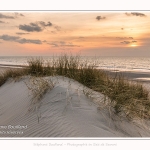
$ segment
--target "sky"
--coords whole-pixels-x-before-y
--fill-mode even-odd
[[[122,11],[93,11],[89,12],[85,11],[80,12],[80,11],[75,12],[71,11],[65,12],[66,11],[41,12],[35,11],[31,12],[27,11],[14,12],[0,12],[0,56],[47,56],[58,55],[61,53],[66,53],[79,54],[85,56],[150,56],[150,12],[146,11],[131,12],[127,11],[126,12]]]

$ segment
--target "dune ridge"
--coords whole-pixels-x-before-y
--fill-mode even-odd
[[[9,79],[0,89],[0,137],[146,137],[150,136],[150,130],[140,122],[139,123],[130,121],[125,118],[122,120],[114,114],[112,110],[106,109],[102,109],[103,105],[102,101],[105,96],[97,92],[93,93],[97,99],[93,99],[85,95],[83,91],[85,88],[83,85],[72,79],[65,77],[60,76],[50,77],[42,77],[47,80],[52,80],[55,85],[53,89],[47,91],[45,95],[41,99],[41,100],[35,103],[32,103],[32,94],[26,85],[26,84],[30,82],[30,76],[26,76],[16,81]],[[18,125],[23,126],[27,126],[27,129],[17,129],[15,127]],[[15,128],[15,129],[8,129],[8,125],[10,125]],[[6,129],[2,129],[1,126],[6,126]]]

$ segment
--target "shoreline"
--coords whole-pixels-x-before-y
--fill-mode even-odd
[[[5,67],[3,68],[7,67],[5,68],[9,67],[16,68],[17,67],[21,67],[21,68],[26,66],[24,65],[19,65],[7,64],[0,64],[0,67]]]
[[[121,71],[117,72],[119,71],[115,72],[110,70],[103,70],[111,77],[115,77],[116,73],[121,75],[126,79],[128,79],[134,81],[145,82],[143,83],[147,82],[150,82],[150,73],[148,72],[140,72],[126,71]]]

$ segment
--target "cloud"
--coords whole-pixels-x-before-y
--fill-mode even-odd
[[[97,16],[96,18],[98,21],[104,19],[106,19],[106,17]]]
[[[0,23],[4,23],[6,22],[0,21]]]
[[[51,31],[52,34],[56,34],[58,32],[54,31]]]
[[[59,45],[55,42],[51,42],[53,43],[46,43],[54,47],[59,47]]]
[[[62,30],[61,29],[61,27],[56,25],[54,25],[54,28],[58,31]]]
[[[24,16],[24,15],[20,13],[20,16]]]
[[[26,33],[20,32],[16,32],[16,34],[21,35],[29,34],[31,33]]]
[[[1,13],[0,14],[0,18],[3,19],[15,19],[13,16],[5,15]]]
[[[23,24],[25,25],[19,25],[19,29],[22,30],[29,32],[40,32],[44,30],[46,28],[44,27],[49,27],[53,25],[51,22],[44,23],[46,22],[43,21],[38,21],[34,23],[32,21],[29,25]]]
[[[39,24],[35,23],[30,23],[31,26],[37,26]]]
[[[34,40],[36,39],[32,40],[34,39],[30,39],[22,38],[18,36],[2,35],[1,34],[0,39],[1,39],[5,41],[10,41],[17,42],[21,44],[29,43],[38,44],[42,44],[42,41],[38,39]]]
[[[130,41],[122,41],[124,42],[119,42],[122,44],[130,44]]]
[[[129,13],[125,13],[125,15],[130,16],[132,15]]]
[[[132,43],[136,43],[138,41],[132,41]]]
[[[22,16],[20,17],[24,17],[25,16],[21,13],[18,13],[16,12],[14,13],[16,18]]]
[[[45,41],[41,41],[45,43],[48,41],[44,40]]]
[[[53,41],[55,42],[47,43],[48,44],[54,47],[79,47],[81,46],[75,45],[74,44],[70,42],[60,41]]]
[[[146,17],[146,15],[142,13],[134,12],[130,12],[132,13],[124,13],[128,16],[133,16]]]
[[[124,44],[136,43],[138,41],[124,41],[119,43]]]
[[[16,12],[11,15],[8,15],[0,13],[0,19],[14,19],[19,17],[23,17],[25,16],[21,13],[18,13]]]
[[[128,37],[129,39],[133,39],[133,37]]]
[[[118,39],[122,39],[120,40],[127,39],[133,39],[133,37],[115,37]]]
[[[44,27],[48,27],[49,25],[49,27],[53,25],[52,24],[51,22],[44,23],[46,22],[41,21],[37,22],[42,26]]]
[[[41,40],[35,40],[23,38],[22,38],[18,40],[17,41],[17,42],[22,44],[29,43],[38,44],[42,44]]]
[[[41,32],[43,30],[38,24],[34,23],[30,23],[30,25],[26,25],[26,24],[23,25],[19,25],[19,29],[22,30],[29,32]]]
[[[0,35],[0,39],[4,40],[5,41],[15,41],[21,37],[17,36],[12,36],[6,35],[2,35],[1,37]]]

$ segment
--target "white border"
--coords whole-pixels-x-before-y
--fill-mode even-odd
[[[103,10],[107,11],[112,10],[150,10],[149,1],[149,0],[108,0],[23,0],[0,0],[0,9],[1,11],[14,10],[30,10],[34,11],[35,10],[39,11],[44,10],[56,10],[54,11],[63,10],[78,10],[82,11],[87,10]]]
[[[0,0],[0,11],[14,11],[18,10],[19,11],[96,11],[131,11],[129,10],[136,11],[150,11],[150,7],[149,2],[148,0],[141,0],[143,1],[137,0],[84,0],[23,0]],[[90,148],[99,149],[110,149],[112,150],[131,149],[133,148],[137,150],[142,148],[143,149],[149,147],[149,145],[150,139],[148,138],[98,138],[42,138],[38,137],[40,138],[0,138],[0,147],[3,149],[11,149],[15,148],[15,150],[19,149],[29,149],[36,150],[41,148],[42,150],[49,149],[53,148],[62,150],[62,148],[69,149],[74,149],[78,148],[79,149],[87,148],[89,147],[85,146],[77,146],[79,147],[67,146],[65,145],[60,147],[56,146],[51,147],[51,146],[47,147],[39,146],[40,147],[34,146],[34,143],[39,143],[44,144],[45,142],[52,143],[76,143],[74,144],[83,143],[115,143],[118,145],[116,146],[104,146],[106,147],[98,146],[94,146],[88,148]]]
[[[81,150],[89,148],[89,149],[93,148],[97,150],[103,149],[108,150],[115,150],[134,149],[139,150],[144,149],[149,147],[149,140],[144,140],[146,139],[140,140],[133,140],[128,139],[122,140],[121,139],[117,140],[110,140],[106,139],[100,140],[96,139],[92,140],[85,140],[87,139],[81,140],[70,139],[64,140],[60,140],[56,139],[54,140],[48,139],[38,140],[40,139],[35,139],[25,140],[20,138],[19,140],[13,140],[15,139],[7,140],[0,140],[0,145],[2,149],[9,149],[9,150],[14,148],[16,150],[28,150],[26,149],[36,150],[40,149],[42,150],[59,149],[61,150],[65,148],[65,150],[73,150],[77,148],[78,150],[82,149]]]

